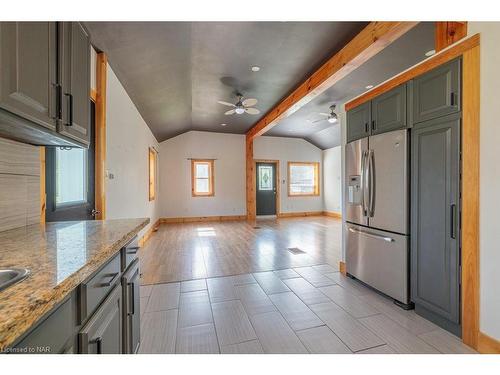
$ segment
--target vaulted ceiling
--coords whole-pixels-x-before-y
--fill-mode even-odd
[[[243,134],[298,84],[333,54],[339,50],[365,26],[363,22],[147,22],[86,22],[92,42],[97,48],[107,53],[109,63],[159,142],[190,130],[201,130]],[[228,108],[218,104],[218,100],[236,102],[235,92],[259,99],[256,107],[261,111],[259,115],[223,115]],[[260,66],[260,72],[252,72],[251,66]]]

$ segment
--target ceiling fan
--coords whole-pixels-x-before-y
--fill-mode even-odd
[[[244,99],[243,95],[238,93],[237,95],[238,99],[236,104],[229,103],[224,101],[218,101],[218,103],[227,106],[234,108],[225,112],[225,115],[240,114],[247,113],[252,115],[256,115],[261,112],[257,109],[252,107],[257,104],[257,99],[251,98]]]
[[[327,120],[329,123],[334,124],[338,122],[338,117],[336,113],[334,111],[336,107],[336,105],[334,104],[329,107],[330,111],[330,113],[319,113],[320,115],[328,117],[326,118],[325,118],[313,121],[310,123],[315,123]]]

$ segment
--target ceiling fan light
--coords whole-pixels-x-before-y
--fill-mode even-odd
[[[239,107],[235,109],[235,112],[238,114],[243,114],[245,111],[245,109],[241,107]]]
[[[326,120],[330,123],[332,123],[332,124],[337,122],[337,117],[331,117]]]

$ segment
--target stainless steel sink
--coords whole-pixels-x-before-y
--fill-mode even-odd
[[[26,278],[30,273],[29,269],[13,268],[8,269],[0,269],[0,291],[1,291],[14,284]]]

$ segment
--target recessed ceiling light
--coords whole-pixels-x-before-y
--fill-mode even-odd
[[[430,50],[425,53],[425,56],[429,57],[435,54],[436,52],[434,49],[432,50]]]
[[[252,66],[251,69],[253,72],[256,72],[260,71],[261,68],[258,66]]]
[[[221,126],[227,126],[227,124],[226,123],[222,123]]]
[[[374,87],[373,85],[368,85],[364,88],[369,89],[370,89]]]

